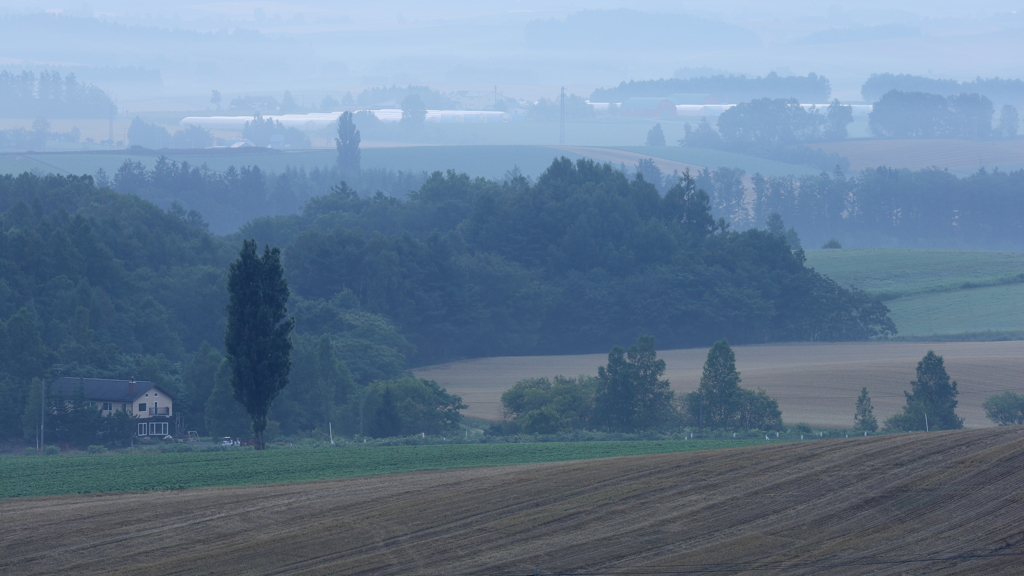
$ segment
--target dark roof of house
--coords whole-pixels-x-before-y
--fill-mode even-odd
[[[173,400],[176,400],[175,396],[162,387],[152,382],[145,381],[116,380],[70,377],[63,377],[53,382],[51,389],[53,393],[71,396],[80,385],[83,389],[86,399],[119,402],[132,402],[145,392],[155,388]]]

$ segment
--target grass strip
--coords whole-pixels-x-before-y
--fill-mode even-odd
[[[363,446],[351,444],[328,448],[285,448],[258,452],[248,449],[214,452],[155,453],[37,456],[0,456],[0,498],[43,496],[84,493],[140,491],[295,482],[418,471],[580,460],[610,457],[691,451],[764,444],[764,440],[742,439],[516,443],[512,444],[465,444],[410,446]]]

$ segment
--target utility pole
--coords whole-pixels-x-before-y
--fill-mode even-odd
[[[565,98],[564,87],[562,87],[560,94],[560,131],[559,144],[563,146],[565,145]]]

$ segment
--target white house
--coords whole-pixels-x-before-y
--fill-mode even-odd
[[[88,407],[99,410],[103,416],[110,416],[120,409],[138,418],[136,434],[140,436],[164,436],[172,433],[173,406],[175,397],[162,387],[152,382],[144,381],[63,377],[53,382],[50,393],[71,397],[81,388]]]

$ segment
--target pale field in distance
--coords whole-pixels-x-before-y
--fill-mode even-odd
[[[1024,341],[1001,342],[904,342],[806,343],[734,346],[738,368],[741,373],[741,386],[753,389],[761,388],[778,401],[786,424],[802,422],[821,428],[852,428],[855,400],[862,387],[868,388],[879,422],[901,410],[918,362],[930,349],[942,355],[949,375],[958,382],[959,398],[958,414],[964,418],[966,427],[976,428],[994,425],[985,417],[982,404],[986,398],[1004,390],[1024,391]],[[468,407],[463,413],[468,416],[492,421],[501,419],[500,395],[518,380],[529,377],[575,376],[580,374],[597,375],[597,367],[607,363],[607,354],[483,358],[414,369],[416,376],[437,381],[451,393],[461,396]],[[658,357],[666,361],[666,377],[677,394],[689,393],[698,387],[707,348],[658,351]]]

